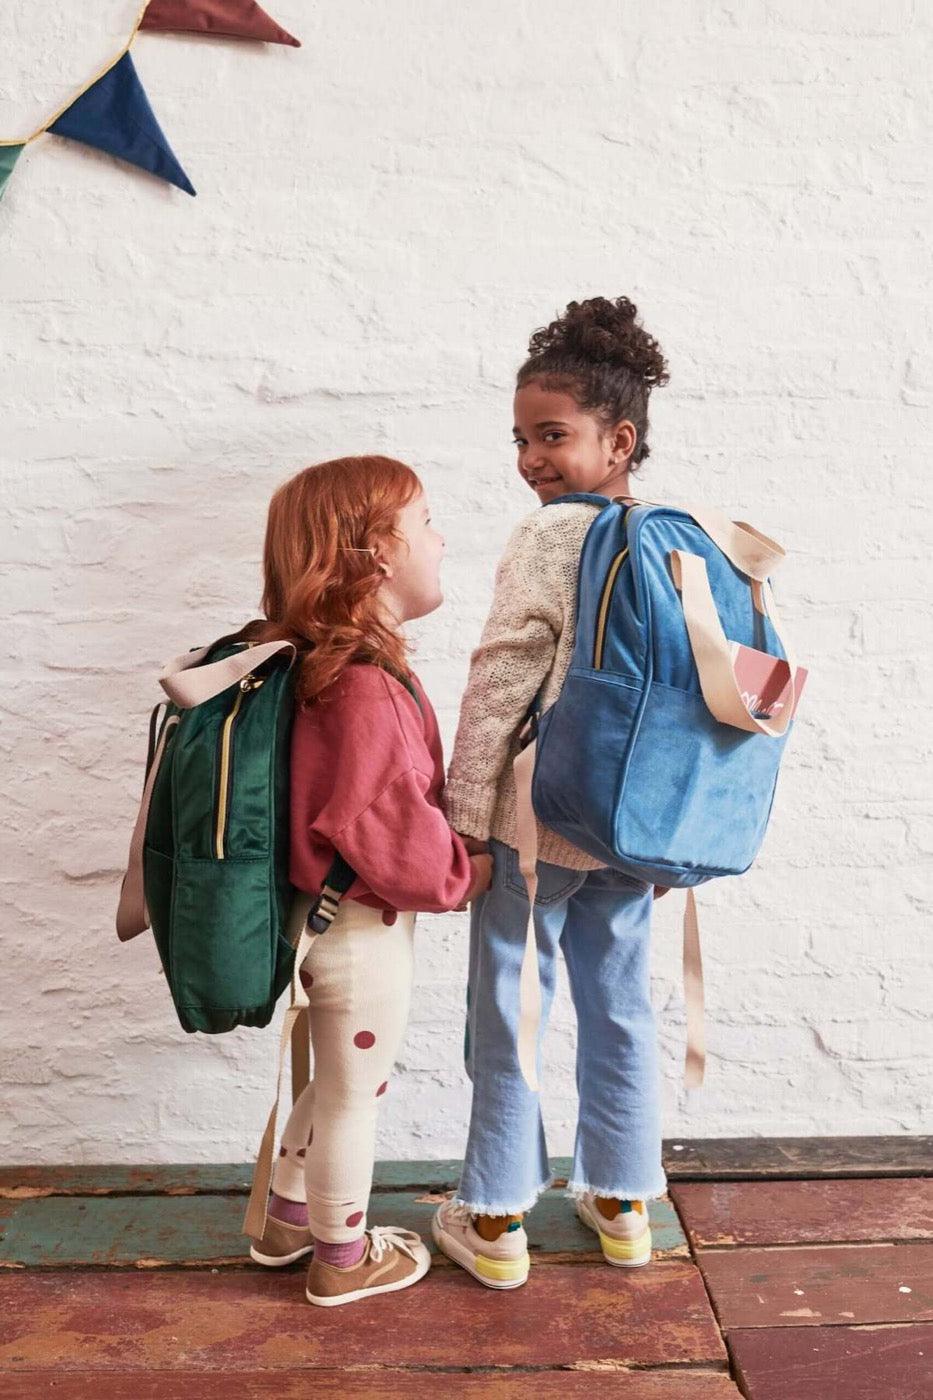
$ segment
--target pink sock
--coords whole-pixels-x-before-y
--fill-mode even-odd
[[[270,1197],[268,1214],[274,1218],[282,1222],[298,1226],[308,1226],[308,1214],[306,1202],[295,1202],[272,1192]]]
[[[314,1239],[314,1256],[317,1261],[344,1268],[354,1266],[362,1257],[365,1250],[365,1236],[343,1243],[330,1243]]]

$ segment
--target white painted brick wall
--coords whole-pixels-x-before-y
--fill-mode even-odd
[[[118,948],[111,919],[140,781],[146,715],[159,662],[253,612],[265,505],[273,486],[295,467],[329,455],[376,448],[409,458],[424,475],[449,540],[447,608],[419,630],[420,667],[451,739],[469,649],[480,631],[497,552],[530,500],[515,478],[510,445],[510,382],[529,332],[576,295],[631,293],[671,358],[672,385],[657,396],[646,494],[734,508],[790,544],[781,597],[813,676],[764,853],[753,874],[703,894],[711,1053],[707,1088],[688,1104],[679,1083],[683,1035],[676,896],[659,906],[654,967],[670,1134],[891,1133],[928,1129],[933,1076],[927,1018],[931,880],[928,455],[931,380],[928,20],[913,0],[777,0],[535,4],[269,0],[275,16],[306,40],[301,51],[145,35],[134,52],[155,108],[201,195],[196,201],[75,145],[48,138],[25,153],[0,207],[1,381],[7,660],[4,664],[3,1158],[10,1161],[242,1160],[254,1150],[272,1087],[274,1030],[193,1039],[179,1030],[148,937]],[[379,1150],[392,1156],[459,1155],[469,1102],[459,1060],[466,920],[424,919],[412,1027],[385,1110]],[[0,130],[10,138],[30,129],[123,41],[136,0],[0,9]],[[572,1012],[562,995],[550,1030],[546,1101],[553,1151],[569,1150],[574,1114]]]

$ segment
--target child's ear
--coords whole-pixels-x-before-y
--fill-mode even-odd
[[[630,458],[635,449],[637,442],[637,431],[630,420],[623,420],[615,426],[613,431],[612,446],[613,455],[624,462]]]
[[[381,548],[378,547],[373,550],[374,561],[378,569],[388,578],[392,578],[392,569],[383,554]]]

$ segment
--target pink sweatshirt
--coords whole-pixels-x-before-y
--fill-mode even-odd
[[[376,665],[353,664],[309,707],[296,709],[291,756],[291,884],[308,893],[317,894],[337,850],[359,876],[346,896],[374,908],[442,913],[462,903],[472,880],[469,856],[461,840],[450,828],[439,804],[444,782],[443,754],[436,716],[418,680],[421,709],[405,686]]]

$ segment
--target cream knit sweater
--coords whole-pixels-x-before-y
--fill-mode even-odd
[[[515,787],[511,764],[519,750],[518,734],[529,705],[543,685],[542,710],[552,705],[562,689],[574,645],[577,578],[582,543],[598,507],[579,502],[541,508],[521,522],[511,537],[497,571],[493,601],[478,649],[473,653],[444,798],[448,820],[458,832],[484,840],[491,837],[514,847],[517,843]],[[539,859],[578,871],[599,868],[600,863],[539,824]]]

